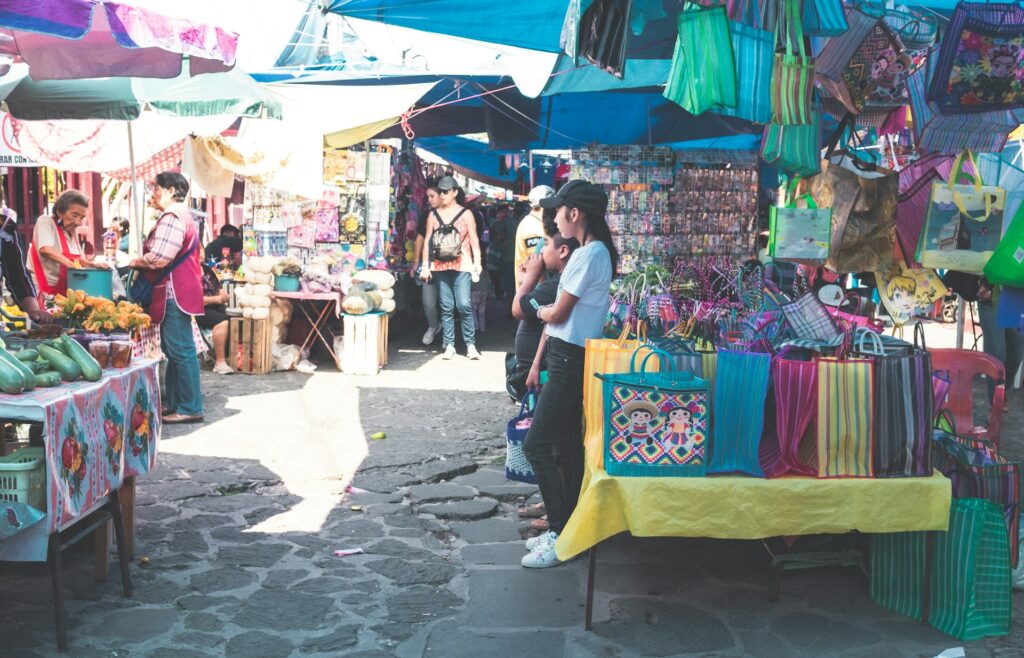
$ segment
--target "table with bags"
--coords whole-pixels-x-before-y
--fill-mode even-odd
[[[654,343],[606,339],[587,341],[584,389],[586,470],[577,508],[556,543],[557,556],[564,561],[590,549],[585,625],[591,629],[596,556],[599,542],[623,532],[642,537],[689,537],[751,539],[857,531],[879,535],[900,546],[876,542],[871,552],[873,566],[899,555],[907,565],[907,578],[893,580],[876,568],[872,570],[872,596],[880,603],[909,614],[930,606],[933,625],[952,634],[966,637],[963,621],[972,619],[984,559],[976,550],[978,568],[949,559],[954,546],[978,544],[983,526],[991,530],[994,508],[1002,524],[998,539],[985,538],[984,545],[999,549],[1009,591],[1007,552],[1016,541],[1017,475],[1006,476],[1007,465],[995,467],[1004,477],[995,481],[962,472],[963,455],[945,444],[933,454],[934,391],[928,351],[866,330],[846,332],[835,351],[803,360],[786,347],[776,353],[752,351],[751,346],[710,351],[663,351]],[[979,522],[950,531],[951,508],[954,524],[962,513]],[[929,600],[923,591],[933,579],[947,589],[932,588]],[[905,542],[931,550],[915,552],[904,547]],[[903,608],[885,603],[894,596]]]

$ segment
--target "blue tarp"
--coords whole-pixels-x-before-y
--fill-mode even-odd
[[[568,6],[568,0],[517,0],[513,3],[496,0],[331,0],[325,3],[325,11],[345,16],[493,43],[558,53],[562,27]]]

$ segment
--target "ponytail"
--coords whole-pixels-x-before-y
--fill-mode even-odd
[[[612,276],[614,277],[618,270],[619,255],[613,241],[611,231],[606,221],[604,212],[591,215],[583,211],[587,224],[587,233],[604,243],[610,255],[612,268]]]

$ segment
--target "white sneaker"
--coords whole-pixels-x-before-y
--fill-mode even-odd
[[[555,552],[555,541],[557,537],[556,533],[551,533],[554,537],[549,542],[523,557],[521,561],[521,567],[539,569],[558,566],[563,563],[557,556]]]
[[[235,371],[226,363],[219,363],[214,365],[213,372],[217,374],[233,374]]]
[[[528,552],[533,552],[552,541],[551,535],[555,534],[551,530],[541,533],[541,534],[526,540],[525,545]]]
[[[453,345],[448,345],[444,350],[442,354],[442,359],[447,360],[451,360],[456,355],[456,351]]]
[[[440,326],[435,326],[433,327],[428,327],[422,338],[422,343],[425,345],[431,345],[436,339],[440,332]]]
[[[467,348],[467,357],[471,360],[479,360],[481,356],[474,345],[468,345]]]

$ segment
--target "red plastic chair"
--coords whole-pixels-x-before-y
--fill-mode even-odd
[[[989,440],[998,451],[1005,396],[1005,370],[1003,364],[996,358],[983,352],[958,349],[931,349],[933,372],[943,371],[949,378],[951,385],[945,408],[953,414],[959,435]],[[974,378],[979,375],[985,375],[995,383],[991,412],[986,426],[975,426],[973,404]]]

